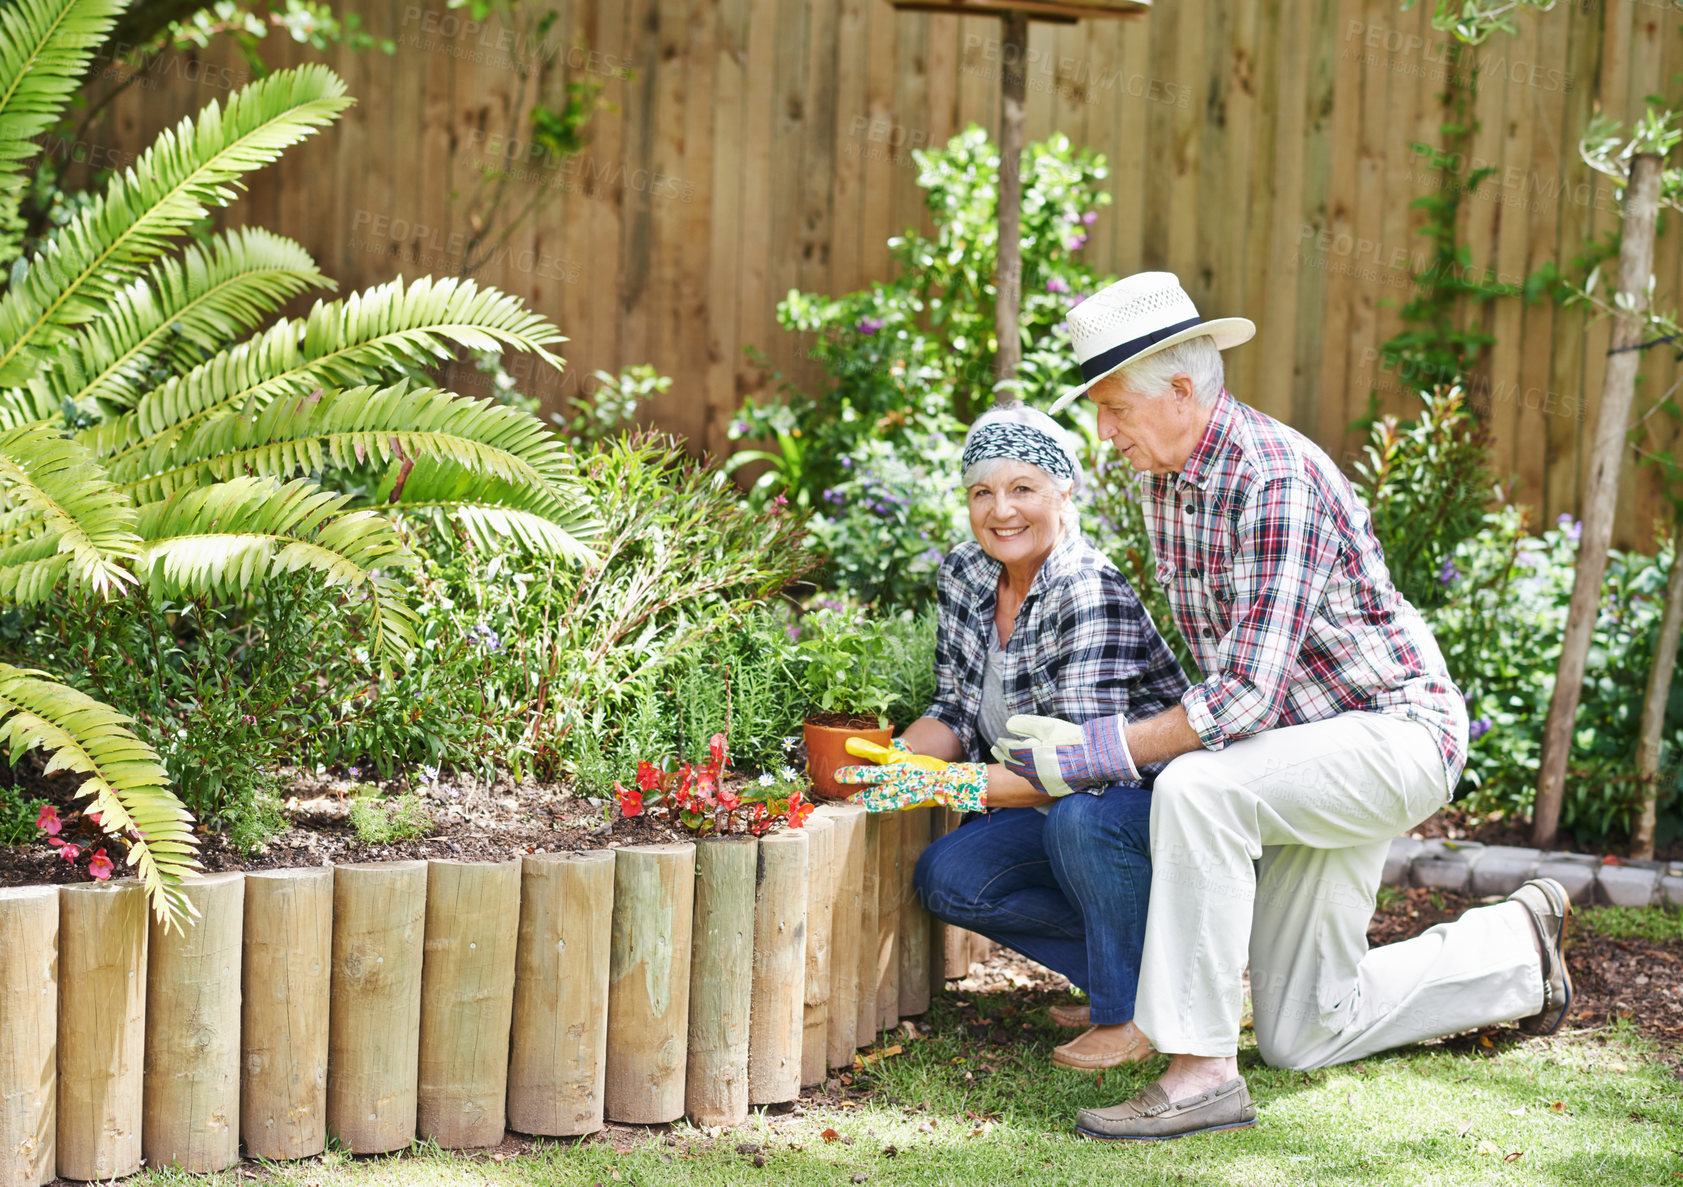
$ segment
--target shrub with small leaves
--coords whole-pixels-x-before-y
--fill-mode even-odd
[[[350,805],[349,820],[359,840],[368,844],[386,844],[417,839],[428,834],[432,828],[432,820],[424,800],[412,791],[384,798],[373,786],[364,784],[353,790],[357,792]]]

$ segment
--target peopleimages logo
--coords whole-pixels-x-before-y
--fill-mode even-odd
[[[1569,71],[1519,58],[1511,58],[1496,49],[1488,49],[1480,56],[1474,48],[1447,41],[1429,41],[1421,35],[1380,24],[1351,19],[1347,23],[1342,56],[1348,59],[1355,53],[1363,63],[1438,81],[1469,81],[1475,71],[1482,81],[1500,79],[1546,91],[1571,92],[1576,81]],[[1386,60],[1381,54],[1415,60],[1403,63]],[[1359,55],[1358,50],[1374,51]]]

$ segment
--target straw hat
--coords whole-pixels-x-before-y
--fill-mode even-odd
[[[1084,380],[1083,385],[1069,390],[1052,405],[1051,412],[1059,411],[1081,396],[1092,383],[1139,359],[1195,337],[1208,335],[1219,351],[1242,344],[1254,337],[1255,325],[1248,319],[1236,317],[1204,321],[1174,274],[1167,272],[1145,272],[1132,275],[1104,288],[1069,311],[1067,321]]]

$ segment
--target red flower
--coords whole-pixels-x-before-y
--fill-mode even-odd
[[[646,761],[639,761],[637,768],[636,781],[638,789],[645,792],[655,790],[658,786],[661,772],[652,764]]]
[[[722,775],[727,763],[726,739],[724,733],[717,733],[710,739],[710,751],[713,769],[718,773]]]
[[[89,866],[89,874],[97,880],[108,880],[113,870],[113,863],[107,855],[105,850],[102,846],[94,852],[90,859]]]
[[[814,810],[814,805],[804,803],[801,792],[797,789],[790,797],[788,807],[788,823],[791,828],[798,828],[803,827],[806,820]]]
[[[740,796],[735,792],[720,785],[718,793],[718,801],[721,807],[728,811],[733,810],[740,806],[741,802]]]
[[[614,787],[618,796],[618,802],[622,815],[629,818],[641,815],[643,811],[643,796],[641,790],[626,789],[616,781]]]
[[[49,804],[42,804],[35,823],[36,827],[51,836],[55,836],[61,832],[62,825],[55,808]]]
[[[771,821],[769,812],[764,802],[756,802],[753,806],[747,825],[749,831],[756,836],[762,835],[768,828]]]
[[[93,811],[84,812],[85,819],[97,826],[101,826],[101,817],[100,813]]]
[[[74,863],[81,852],[80,847],[72,843],[64,842],[59,849],[59,853],[67,862]]]

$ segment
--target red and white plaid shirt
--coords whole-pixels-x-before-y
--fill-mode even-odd
[[[1469,727],[1463,698],[1450,679],[1442,654],[1420,614],[1392,584],[1369,514],[1346,477],[1320,448],[1294,429],[1239,402],[1223,390],[1205,432],[1180,473],[1148,476],[1144,515],[1157,561],[1156,577],[1165,588],[1178,627],[1192,648],[1206,678],[1181,696],[1191,724],[1208,750],[1278,725],[1307,723],[1360,709],[1418,720],[1437,736],[1451,795],[1465,764]]]

